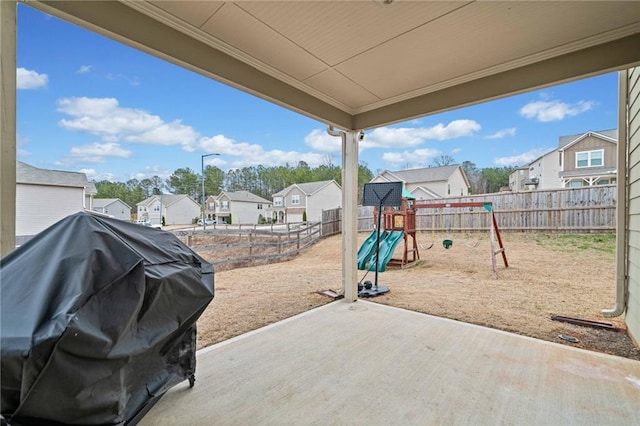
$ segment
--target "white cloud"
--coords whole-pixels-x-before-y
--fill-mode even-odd
[[[551,150],[550,148],[536,148],[531,150],[524,153],[508,157],[500,157],[493,160],[494,164],[501,166],[514,166],[527,164],[531,162],[535,159],[545,154]]]
[[[101,163],[105,162],[107,157],[129,158],[132,154],[132,151],[123,148],[117,143],[112,143],[111,142],[103,144],[95,143],[79,146],[75,146],[71,148],[70,153],[71,157],[77,162],[84,162]]]
[[[481,129],[481,125],[475,121],[463,119],[464,120],[455,120],[446,125],[440,123],[432,127],[410,128],[394,128],[384,127],[378,128],[365,135],[365,138],[361,144],[362,149],[367,148],[402,148],[418,146],[429,140],[435,140],[442,141],[461,137],[472,136]]]
[[[220,153],[219,157],[206,157],[205,164],[225,168],[239,168],[259,165],[272,166],[289,164],[296,165],[303,160],[313,168],[326,163],[327,154],[333,152],[330,148],[318,152],[306,152],[276,150],[266,151],[261,145],[236,141],[221,134],[210,137],[203,137],[194,129],[178,120],[167,122],[160,117],[144,110],[122,107],[116,98],[94,98],[80,97],[59,99],[58,104],[58,111],[67,114],[70,118],[60,120],[59,125],[67,130],[88,133],[100,137],[103,143],[76,147],[65,160],[67,164],[74,161],[103,162],[107,157],[128,156],[132,153],[122,147],[121,143],[161,145],[180,145],[185,152]],[[305,139],[312,147],[321,146],[319,131],[314,131]],[[340,150],[340,138],[326,139],[327,144],[334,142]]]
[[[172,172],[165,169],[157,165],[152,166],[146,166],[142,171],[130,174],[129,178],[134,178],[140,180],[157,176],[164,180],[168,179],[171,176]]]
[[[16,153],[18,158],[21,158],[26,157],[31,155],[31,152],[25,149],[25,148],[30,142],[31,141],[27,138],[23,137],[18,134],[16,137],[17,151]]]
[[[497,131],[496,133],[483,137],[486,139],[500,139],[508,136],[512,137],[516,135],[516,128],[507,128]]]
[[[567,117],[575,116],[582,113],[590,110],[595,104],[593,101],[582,101],[572,104],[565,103],[557,100],[551,101],[534,101],[527,104],[521,108],[520,115],[526,118],[533,119],[543,122],[560,121]]]
[[[106,79],[114,81],[121,80],[125,81],[126,82],[132,86],[139,86],[140,84],[138,77],[130,77],[123,74],[115,73],[109,73],[105,75]]]
[[[84,173],[89,181],[100,181],[104,180],[114,182],[116,177],[110,173],[98,173],[95,169],[91,168],[84,168],[79,170],[79,172]]]
[[[337,153],[341,152],[341,138],[329,135],[326,130],[315,129],[304,138],[305,144],[315,151],[327,153]]]
[[[68,130],[89,133],[100,137],[106,142],[126,141],[132,143],[164,145],[182,145],[185,150],[189,151],[189,147],[195,143],[199,135],[192,127],[182,124],[181,120],[166,122],[159,117],[144,110],[121,107],[117,99],[111,98],[94,98],[81,97],[77,98],[66,98],[58,100],[58,111],[68,114],[73,118],[60,120],[59,125]]]
[[[228,168],[240,168],[260,165],[269,166],[275,166],[288,164],[294,166],[301,161],[308,163],[310,167],[316,167],[325,163],[326,157],[326,153],[315,153],[311,152],[303,153],[296,151],[287,151],[277,150],[265,151],[263,147],[257,144],[251,144],[244,142],[238,142],[223,135],[217,135],[209,138],[204,137],[199,140],[197,144],[192,150],[198,149],[206,153],[218,153],[222,156],[213,156],[205,159],[205,164],[221,167],[225,166]]]
[[[92,65],[83,65],[75,72],[78,74],[82,74],[89,73],[91,70],[92,72],[93,67]]]
[[[454,148],[451,152],[451,154],[456,154],[462,151],[462,149],[460,148]]]
[[[411,167],[425,167],[432,162],[432,160],[441,154],[439,150],[428,148],[423,148],[411,151],[397,152],[387,152],[382,155],[382,159],[389,164],[391,168],[403,167],[406,165],[411,165]]]
[[[17,89],[35,89],[46,88],[48,84],[48,74],[41,74],[35,71],[24,69],[26,68],[17,68],[16,81]]]

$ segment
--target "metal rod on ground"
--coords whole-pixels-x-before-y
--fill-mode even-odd
[[[387,197],[385,196],[384,198],[380,200],[379,205],[378,216],[377,231],[376,254],[376,260],[375,283],[375,287],[377,290],[378,284],[378,277],[379,259],[380,237],[381,218],[382,214],[382,205],[383,199]]]

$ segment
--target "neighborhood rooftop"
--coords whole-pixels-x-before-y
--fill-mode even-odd
[[[224,191],[219,195],[226,195],[230,201],[250,202],[259,203],[265,203],[270,204],[272,201],[265,199],[250,192],[245,190],[242,191],[230,192]]]
[[[88,181],[84,173],[42,169],[34,167],[22,162],[17,161],[16,180],[18,183],[33,184],[38,184],[58,186],[80,187],[90,189],[92,185]]]
[[[385,171],[397,177],[406,182],[423,182],[442,181],[447,180],[458,167],[461,167],[458,165],[447,165],[449,166],[433,167],[395,171]]]
[[[300,189],[304,194],[308,195],[312,194],[318,190],[334,181],[332,180],[328,180],[324,181],[310,182],[294,184],[272,195],[275,196],[281,196],[287,193],[292,187],[296,187]]]
[[[572,142],[576,139],[583,136],[587,133],[591,133],[600,135],[617,140],[618,136],[618,129],[607,129],[609,130],[593,131],[585,132],[577,134],[561,136],[559,138],[559,147],[561,148],[568,144]]]

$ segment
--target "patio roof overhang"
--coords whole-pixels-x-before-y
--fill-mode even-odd
[[[640,64],[640,3],[615,1],[528,2],[491,2],[457,1],[429,2],[381,0],[353,1],[246,2],[148,1],[56,1],[30,0],[23,3],[201,74],[343,130],[343,243],[345,300],[356,300],[356,220],[358,141],[356,132],[602,73],[629,68]],[[2,253],[12,244],[15,222],[15,117],[15,75],[2,75],[2,187]],[[15,4],[1,1],[3,70],[15,70]]]
[[[604,1],[540,2],[454,2],[370,1],[285,2],[263,1],[245,2],[143,1],[35,1],[26,4],[265,99],[345,130],[367,129],[601,73],[640,65],[640,6],[637,2]]]

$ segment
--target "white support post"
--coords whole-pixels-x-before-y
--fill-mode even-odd
[[[358,186],[358,155],[359,131],[348,131],[343,139],[342,156],[342,231],[343,267],[343,278],[344,300],[348,302],[354,302],[358,299],[357,278],[357,208]]]
[[[15,249],[16,237],[16,19],[16,1],[0,1],[0,257]]]

